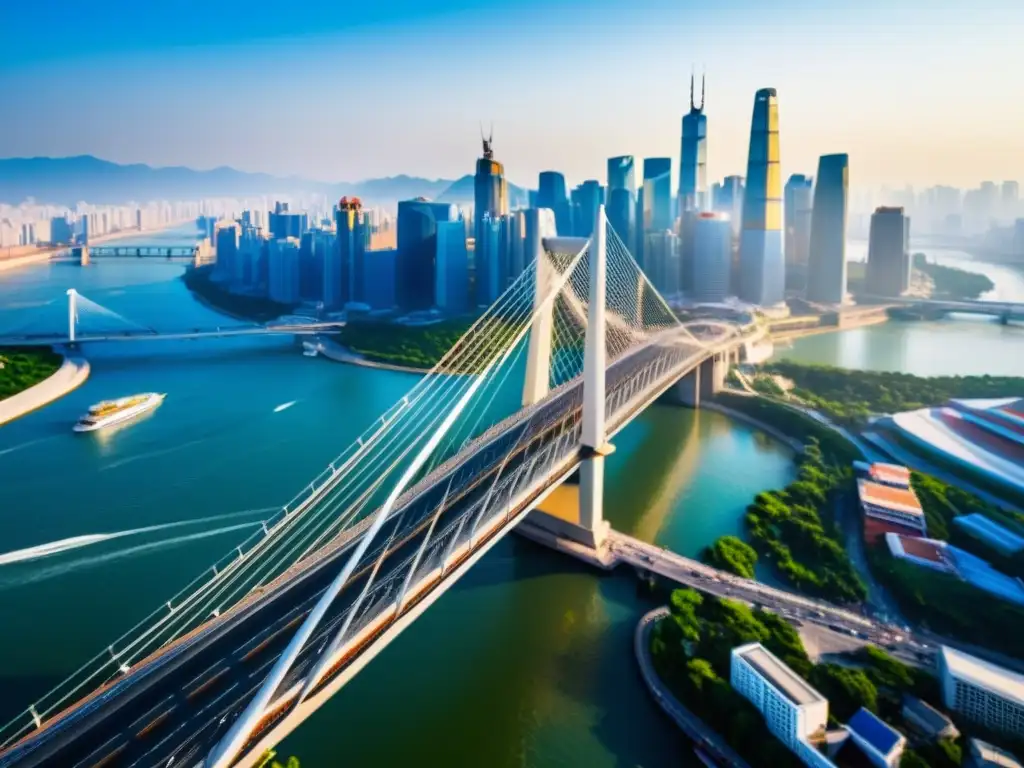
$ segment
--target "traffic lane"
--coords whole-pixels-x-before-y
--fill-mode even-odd
[[[89,751],[97,742],[101,745],[105,743],[108,739],[104,738],[109,734],[103,729],[94,727],[90,730],[91,738],[84,740],[78,751],[84,750]],[[506,462],[506,469],[512,469],[525,455],[525,450],[514,452],[512,462]],[[496,468],[492,466],[491,471],[478,474],[477,486],[482,488],[482,484]],[[400,559],[394,556],[400,554],[400,550],[390,553],[387,559],[388,563],[398,563]],[[149,692],[149,698],[158,698],[163,691],[155,686]],[[335,612],[341,612],[347,608],[345,601],[341,601],[336,605]],[[536,443],[538,438],[542,438],[542,435],[538,435],[535,439],[524,446],[524,449]],[[419,540],[412,540],[404,545],[407,547],[418,545]],[[397,514],[394,518],[396,527],[402,519],[402,514]],[[420,505],[420,511],[430,511],[430,505]],[[451,506],[447,512],[449,514],[453,514],[457,507]],[[230,634],[232,638],[237,638],[239,630],[236,630]],[[144,701],[139,703],[139,707],[148,705],[150,701]],[[474,473],[483,468],[478,467],[473,467],[471,473]],[[218,645],[214,651],[219,652],[223,649]],[[213,651],[206,653],[205,658],[209,658]],[[360,586],[359,582],[353,582],[351,586]],[[184,669],[185,674],[194,670],[189,669]],[[403,510],[407,515],[410,510]],[[349,594],[357,594],[354,590]],[[180,673],[175,679],[180,679]],[[261,616],[267,615],[261,612]],[[386,572],[381,575],[386,576]],[[278,598],[283,593],[279,593]],[[318,591],[322,592],[322,588]],[[294,592],[289,592],[294,595]]]
[[[628,381],[631,374],[641,370],[650,359],[656,358],[656,354],[650,350],[645,350],[645,354],[628,359],[628,365],[619,365],[613,366],[613,386],[621,385]],[[566,407],[564,403],[572,403],[567,407],[572,407],[578,398],[571,398],[574,387],[555,398],[538,412],[541,416],[557,421],[558,412]],[[193,646],[186,650],[190,652],[179,658],[177,662],[162,670],[162,678],[169,677],[168,673],[172,668],[180,669],[179,673],[189,673],[195,671],[194,667],[198,666],[199,662],[192,661],[190,666],[183,666],[182,662],[191,660],[193,656],[198,655],[198,649]],[[159,686],[154,684],[159,681],[149,680],[142,692],[135,692],[141,694],[142,699],[135,699],[136,707],[144,706],[152,702],[145,700],[159,696]],[[86,747],[94,744],[98,740],[102,743],[101,733],[102,729],[95,729],[98,735],[83,742]],[[258,610],[246,617],[251,621],[255,615],[266,616]],[[514,438],[511,433],[505,436],[506,441]],[[237,637],[236,630],[229,633],[232,638]],[[312,586],[312,582],[307,582],[306,590]],[[268,604],[274,604],[278,600],[273,600]],[[215,644],[216,648],[220,649],[219,645]],[[68,736],[64,735],[65,741]],[[224,642],[233,642],[229,640]]]

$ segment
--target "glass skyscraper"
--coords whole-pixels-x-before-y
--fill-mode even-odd
[[[485,218],[493,219],[508,213],[508,192],[502,164],[495,161],[492,145],[492,137],[483,139],[483,156],[477,160],[474,181],[474,232],[475,242],[479,243],[484,233],[484,224]],[[493,282],[487,271],[487,261],[476,260],[476,254],[481,253],[477,248],[474,255],[474,262],[476,273],[477,286],[487,285]],[[477,303],[483,303],[482,296],[477,295]]]
[[[436,305],[435,288],[435,267],[438,223],[458,220],[457,210],[454,205],[430,202],[423,197],[398,203],[396,282],[396,301],[403,310],[420,310],[429,309]]]
[[[832,304],[841,303],[845,297],[847,282],[847,268],[845,247],[848,201],[848,154],[832,154],[820,157],[814,192],[806,297],[809,301]]]
[[[870,224],[868,259],[865,278],[865,290],[869,295],[889,297],[899,296],[909,287],[911,266],[909,252],[909,219],[905,216],[903,207],[878,207],[872,216]]]
[[[572,222],[566,182],[563,174],[556,171],[543,171],[539,174],[538,185],[538,190],[535,200],[535,207],[553,210],[559,235],[568,236],[572,234]]]
[[[748,303],[763,306],[774,306],[783,302],[785,273],[782,245],[782,192],[779,143],[777,91],[773,88],[757,90],[753,109],[740,242],[739,298]]]
[[[704,82],[703,77],[700,107],[696,105],[694,94],[694,77],[691,75],[690,94],[690,110],[682,119],[680,169],[680,175],[678,191],[679,216],[684,217],[687,212],[704,210],[708,205],[706,171],[707,147],[706,141],[707,131],[707,119],[703,112],[705,100]]]
[[[667,230],[673,227],[671,184],[671,158],[645,158],[644,163],[643,208],[643,219],[642,226],[645,232],[649,230]]]
[[[787,181],[784,192],[784,210],[785,232],[784,250],[787,273],[794,269],[802,271],[806,270],[809,257],[811,222],[813,203],[813,181],[803,174],[794,174]]]
[[[636,209],[635,192],[635,164],[633,156],[621,156],[610,158],[607,162],[607,183],[606,206],[609,223],[629,250],[635,254],[635,232],[636,228],[635,213]]]
[[[364,285],[365,254],[369,242],[370,232],[365,220],[360,199],[356,197],[343,197],[339,202],[335,215],[337,238],[340,256],[340,299],[342,304],[349,302],[365,302]]]
[[[716,212],[703,212],[696,215],[694,231],[694,254],[692,298],[697,302],[716,303],[723,302],[730,294],[730,287],[732,248],[732,226],[727,214]]]

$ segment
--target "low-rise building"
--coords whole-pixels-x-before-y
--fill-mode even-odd
[[[907,695],[903,697],[902,710],[902,715],[905,722],[915,731],[921,735],[933,741],[947,738],[952,739],[958,738],[960,733],[950,718],[919,698]]]
[[[893,768],[900,763],[907,741],[906,737],[866,709],[862,707],[846,723],[851,738],[873,764],[879,768]]]
[[[926,536],[927,530],[924,513],[914,490],[910,486],[903,487],[875,481],[867,478],[860,478],[858,482],[858,492],[863,516],[865,540],[873,543],[878,541],[888,532],[912,536]]]
[[[752,643],[734,648],[731,653],[730,680],[732,687],[751,702],[763,716],[769,731],[791,750],[807,765],[817,768],[831,768],[834,764],[813,745],[823,740],[828,722],[828,700],[759,643]]]
[[[992,730],[1015,734],[1024,734],[1024,675],[1012,671],[949,647],[941,646],[938,663],[944,705],[949,709]]]
[[[1014,755],[993,745],[978,739],[971,739],[969,743],[969,750],[962,763],[965,768],[1024,768]]]

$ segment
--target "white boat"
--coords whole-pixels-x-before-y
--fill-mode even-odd
[[[127,421],[160,405],[165,397],[163,393],[144,393],[113,400],[100,402],[90,407],[89,411],[79,419],[72,429],[76,432],[90,432]]]

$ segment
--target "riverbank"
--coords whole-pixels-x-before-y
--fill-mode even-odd
[[[0,253],[0,272],[21,268],[49,261],[55,254],[68,250],[69,245],[49,248],[43,248],[27,254],[14,256],[5,256]],[[91,240],[90,245],[99,245],[127,238],[157,233],[185,225],[189,220],[175,222],[156,228],[140,230],[134,229],[121,231],[97,237]]]
[[[661,680],[655,670],[650,651],[650,642],[651,634],[658,622],[668,616],[670,612],[666,606],[652,610],[644,615],[638,623],[634,633],[634,652],[642,678],[655,701],[661,708],[693,742],[719,761],[734,768],[749,768],[748,764],[726,744],[724,740],[682,704]]]
[[[330,337],[318,337],[319,353],[333,361],[352,365],[381,370],[422,375],[426,374],[430,369],[405,366],[375,361],[357,354],[353,352]]]
[[[67,394],[83,384],[89,376],[90,370],[89,364],[85,359],[68,357],[54,373],[42,381],[0,401],[0,426],[34,411]]]

